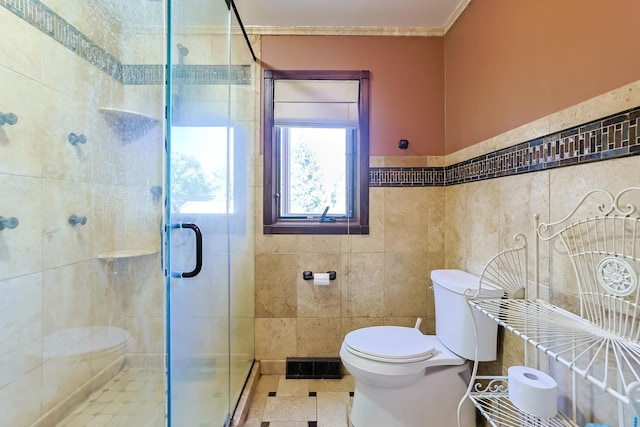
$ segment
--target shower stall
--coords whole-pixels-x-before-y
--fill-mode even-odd
[[[254,358],[254,174],[256,121],[255,106],[257,68],[250,40],[244,33],[232,0],[0,0],[0,23],[4,40],[0,45],[0,426],[228,426]]]

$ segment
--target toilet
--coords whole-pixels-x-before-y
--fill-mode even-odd
[[[353,427],[423,427],[428,426],[451,427],[458,426],[458,406],[467,389],[470,376],[470,361],[476,357],[476,336],[471,312],[464,294],[465,289],[478,290],[479,277],[460,270],[433,270],[431,274],[434,292],[436,336],[424,336],[417,328],[394,326],[375,326],[354,330],[346,335],[341,347],[340,356],[345,368],[355,379],[355,389],[350,418]],[[474,313],[478,330],[479,344],[477,355],[479,361],[491,361],[496,359],[497,333],[497,323],[479,313]],[[461,407],[461,427],[475,427],[475,410],[468,398]],[[497,287],[492,288],[483,286],[479,299],[501,298],[503,290]]]

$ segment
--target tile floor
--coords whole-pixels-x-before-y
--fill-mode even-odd
[[[117,427],[131,426],[142,427],[163,427],[165,423],[165,392],[164,375],[162,369],[129,368],[125,367],[122,371],[101,388],[93,393],[87,400],[62,422],[58,423],[56,427]]]
[[[262,375],[257,382],[244,427],[349,427],[348,419],[353,397],[354,383],[353,378],[348,375],[339,380],[321,380],[287,379],[282,375]],[[57,427],[165,427],[165,389],[163,369],[126,368],[115,377],[94,393],[68,417],[57,425]],[[188,423],[189,427],[214,425],[200,419]]]
[[[348,375],[339,380],[321,380],[287,379],[282,375],[262,375],[258,381],[250,405],[245,427],[349,427],[349,414],[353,398],[354,382],[352,377]]]

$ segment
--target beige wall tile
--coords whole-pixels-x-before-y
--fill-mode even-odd
[[[431,252],[443,252],[445,248],[445,219],[446,215],[445,206],[445,188],[443,187],[428,188],[428,202],[427,213],[428,217],[427,250]]]
[[[499,251],[498,238],[499,240],[498,217],[495,212],[500,210],[499,187],[499,180],[494,179],[466,185],[467,189],[466,194],[466,225],[467,251],[466,255],[469,260],[479,262],[483,264],[487,262],[491,256]]]
[[[340,334],[340,319],[336,318],[319,318],[315,319],[297,318],[297,336],[296,355],[304,357],[337,357],[339,352],[342,338]]]
[[[255,356],[257,360],[284,360],[295,353],[297,336],[296,331],[297,327],[295,318],[278,318],[274,319],[268,318],[255,318],[255,335],[256,339],[255,350]]]
[[[314,273],[323,273],[329,271],[340,271],[341,258],[339,254],[309,253],[301,253],[298,258],[297,285],[297,313],[298,317],[331,317],[339,318],[341,310],[341,289],[343,277],[336,275],[336,280],[330,280],[330,284],[326,286],[318,286],[314,285],[313,280],[304,280],[302,277],[303,271],[311,271]]]
[[[42,414],[42,396],[43,372],[42,367],[38,367],[21,376],[16,380],[5,386],[0,388],[0,414],[2,414],[2,421],[7,425],[32,425]]]
[[[42,343],[42,276],[41,272],[16,278],[0,281],[0,294],[11,297],[0,299],[0,388],[38,366],[42,363],[41,353]]]
[[[383,318],[356,318],[342,317],[340,326],[341,332],[341,336],[344,337],[348,333],[352,331],[366,327],[377,326],[383,326]]]
[[[5,229],[0,232],[0,280],[38,272],[42,267],[42,184],[40,179],[0,174],[0,215],[6,218],[16,217],[20,223],[15,229]]]
[[[384,310],[384,253],[377,253],[373,254],[350,254],[349,283],[343,284],[348,290],[349,317],[382,317]]]
[[[468,241],[466,231],[467,213],[468,215],[467,202],[467,185],[456,185],[446,188],[444,209],[446,213],[445,218],[445,250],[448,268],[453,268],[451,267],[456,264],[448,260],[452,259],[462,259],[466,258]]]
[[[93,263],[90,261],[71,264],[56,268],[45,270],[43,276],[43,289],[42,293],[43,309],[42,315],[43,319],[43,335],[47,335],[66,328],[86,326],[91,325],[92,313],[92,305],[88,302],[93,301],[93,293],[96,273],[92,269]]]
[[[412,251],[426,251],[428,247],[428,224],[429,188],[385,188],[385,205],[384,215],[385,219],[384,234],[385,251],[403,252]]]
[[[0,127],[0,173],[37,177],[42,176],[42,163],[43,159],[42,146],[47,140],[39,125],[43,122],[45,96],[50,95],[40,83],[24,77],[24,75],[7,68],[0,67],[0,90],[3,94],[2,108],[0,111],[5,114],[12,113],[16,115],[18,121],[13,125],[6,124]],[[47,110],[46,115],[51,114]]]
[[[296,316],[297,306],[297,277],[298,267],[296,255],[267,254],[258,254],[256,257],[256,317],[278,317],[283,318]]]
[[[384,283],[384,316],[388,317],[399,316],[425,316],[427,312],[427,293],[429,284],[428,257],[427,252],[401,253],[387,252],[385,256],[384,272],[385,276]]]
[[[369,219],[370,231],[369,235],[359,235],[349,236],[349,247],[344,251],[357,252],[384,252],[384,239],[385,235],[384,230],[385,217],[384,198],[385,192],[383,188],[370,188],[369,195],[369,208],[370,206]]]

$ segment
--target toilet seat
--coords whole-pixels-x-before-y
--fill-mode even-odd
[[[447,350],[435,336],[425,336],[418,329],[406,327],[390,326],[376,326],[359,329],[351,332],[346,335],[343,343],[345,350],[354,355],[365,359],[382,362],[400,364],[430,360],[427,365],[458,365],[464,363],[464,359]]]

